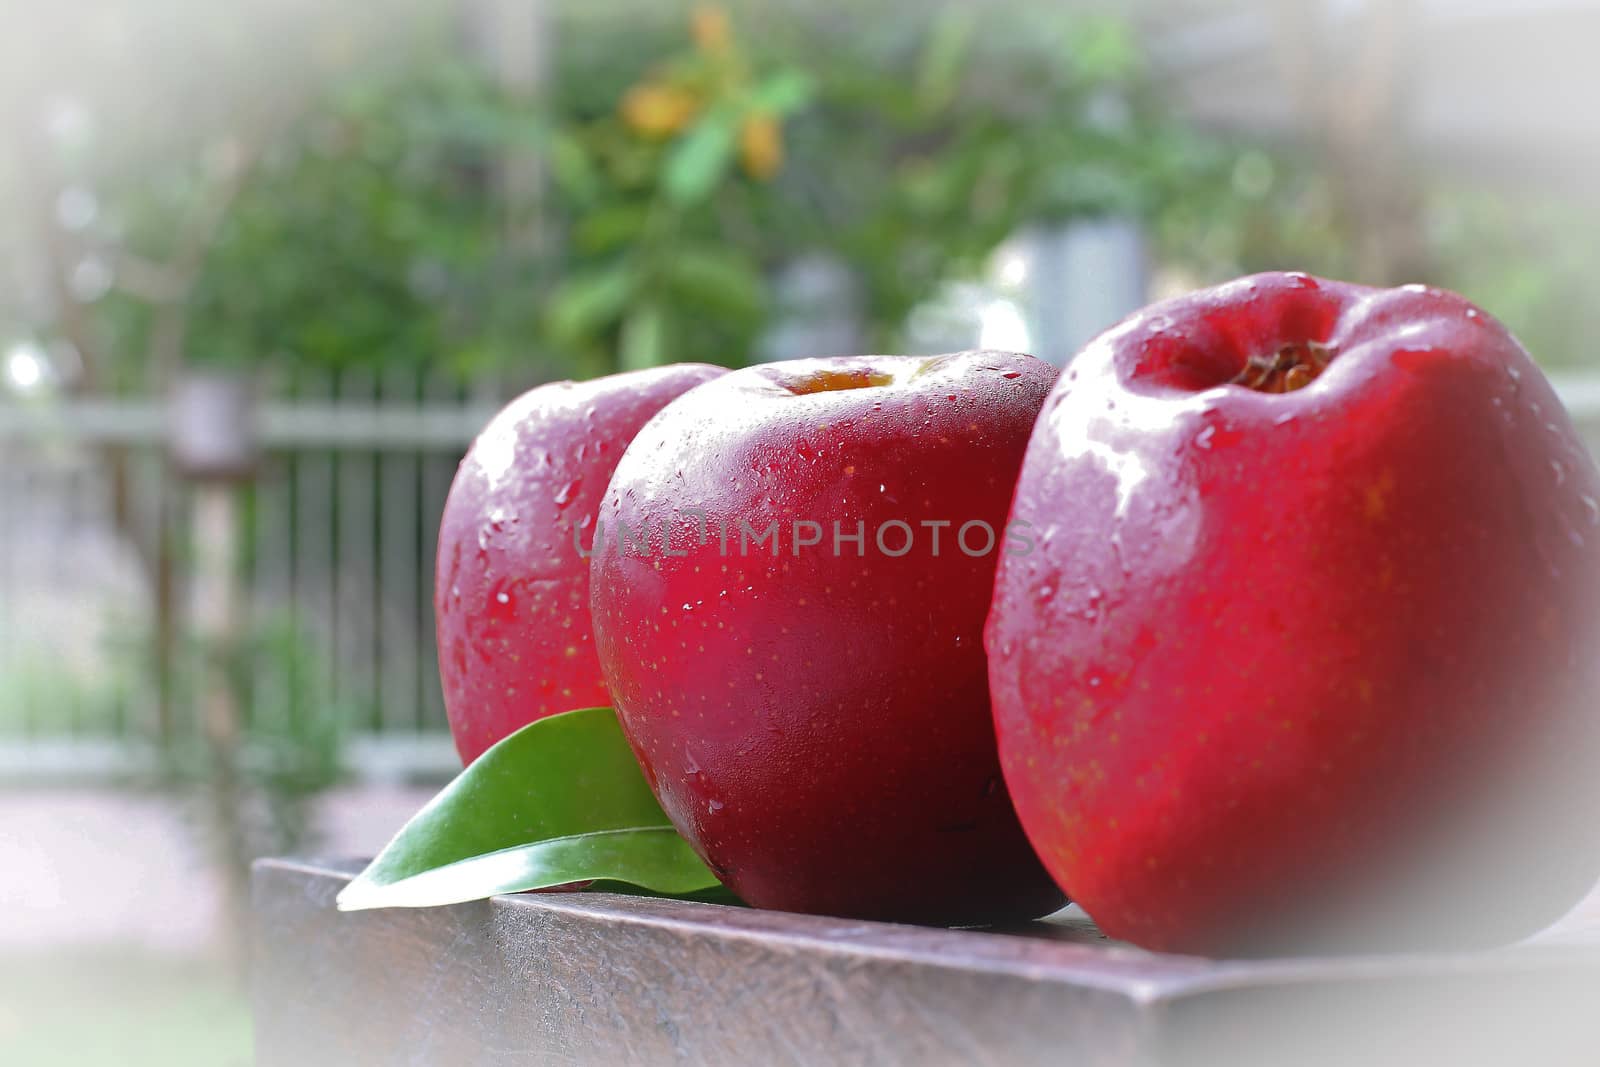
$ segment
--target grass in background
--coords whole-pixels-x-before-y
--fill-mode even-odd
[[[110,947],[103,950],[80,949],[44,954],[12,954],[0,958],[0,1062],[15,1067],[230,1067],[252,1063],[250,1018],[247,997],[237,981],[217,962],[159,956]]]

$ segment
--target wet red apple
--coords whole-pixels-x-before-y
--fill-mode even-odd
[[[593,647],[588,608],[589,550],[595,513],[615,465],[641,426],[674,397],[724,372],[715,366],[687,364],[618,374],[589,381],[549,383],[525,393],[497,414],[471,446],[451,486],[440,527],[435,587],[437,643],[446,710],[459,754],[467,764],[498,740],[535,719],[577,708],[610,703]]]
[[[1578,901],[1600,871],[1600,476],[1548,382],[1505,328],[1459,296],[1417,285],[1386,291],[1289,274],[1255,276],[1148,308],[1088,345],[1047,402],[1020,474],[1012,518],[1033,524],[1037,551],[1002,554],[987,637],[999,745],[1007,781],[1028,834],[1055,878],[1112,936],[1157,949],[1213,954],[1500,943],[1537,930]]]
[[[596,643],[622,725],[674,826],[739,896],[758,907],[900,921],[972,923],[1038,916],[1063,902],[1025,840],[999,776],[981,637],[1013,483],[1031,427],[1057,371],[1025,354],[972,352],[929,358],[881,356],[796,361],[737,370],[674,401],[640,433],[619,465],[602,508],[591,581]]]

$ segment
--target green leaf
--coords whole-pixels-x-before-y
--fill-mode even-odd
[[[590,203],[600,190],[600,181],[585,145],[568,131],[557,131],[550,140],[548,146],[548,163],[552,176],[559,187],[575,200],[582,204]]]
[[[631,265],[626,262],[575,276],[558,286],[549,299],[548,314],[551,331],[558,340],[573,341],[589,336],[618,319],[633,294],[637,279]]]
[[[1114,17],[1089,16],[1077,23],[1072,34],[1069,61],[1079,77],[1090,83],[1109,83],[1125,78],[1138,70],[1141,58],[1136,39],[1128,25]]]
[[[751,92],[748,101],[751,108],[781,116],[787,116],[798,110],[810,101],[814,92],[814,83],[810,77],[797,69],[788,69],[776,73],[766,79]]]
[[[752,259],[732,247],[698,244],[677,247],[663,267],[667,288],[677,307],[708,311],[717,315],[743,320],[759,317],[764,311],[767,295],[765,279]]]
[[[948,106],[959,90],[975,28],[976,16],[967,8],[952,8],[941,13],[935,22],[919,62],[916,81],[918,102],[926,112],[937,112]]]
[[[649,223],[649,205],[644,203],[624,202],[599,207],[585,213],[574,222],[572,234],[574,245],[582,251],[590,254],[607,253],[642,240]]]
[[[661,307],[652,303],[646,303],[632,309],[624,320],[620,341],[619,363],[623,370],[645,369],[665,363],[665,322]]]
[[[666,162],[662,177],[663,187],[669,199],[679,205],[693,204],[706,198],[724,175],[733,157],[737,132],[736,116],[726,109],[716,109],[706,114],[673,148]]]
[[[371,864],[338,895],[339,910],[435,906],[576,882],[604,879],[668,895],[689,895],[716,888],[719,883],[673,828],[651,793],[610,708],[590,708],[549,717],[530,724],[488,749],[407,823]]]

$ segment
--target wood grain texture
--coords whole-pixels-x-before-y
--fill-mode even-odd
[[[619,895],[579,893],[524,894],[441,909],[337,913],[333,899],[361,864],[266,860],[256,865],[254,997],[260,1067],[317,1064],[897,1064],[1250,1065],[1345,1064],[1600,1064],[1600,930],[1581,926],[1515,949],[1453,956],[1227,961],[1156,955],[1107,942],[1080,913],[1008,931],[954,931],[839,920]]]

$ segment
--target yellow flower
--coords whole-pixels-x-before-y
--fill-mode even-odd
[[[724,55],[731,45],[731,30],[729,17],[725,9],[711,4],[698,4],[691,11],[691,32],[696,47],[702,52],[709,55]]]
[[[740,154],[743,167],[750,176],[760,180],[770,179],[781,168],[783,161],[783,145],[781,124],[775,116],[765,112],[754,112],[746,118],[740,130]]]
[[[694,117],[699,108],[699,100],[693,93],[672,85],[646,83],[633,87],[623,98],[619,109],[624,120],[636,132],[653,137],[667,137],[684,128]]]

